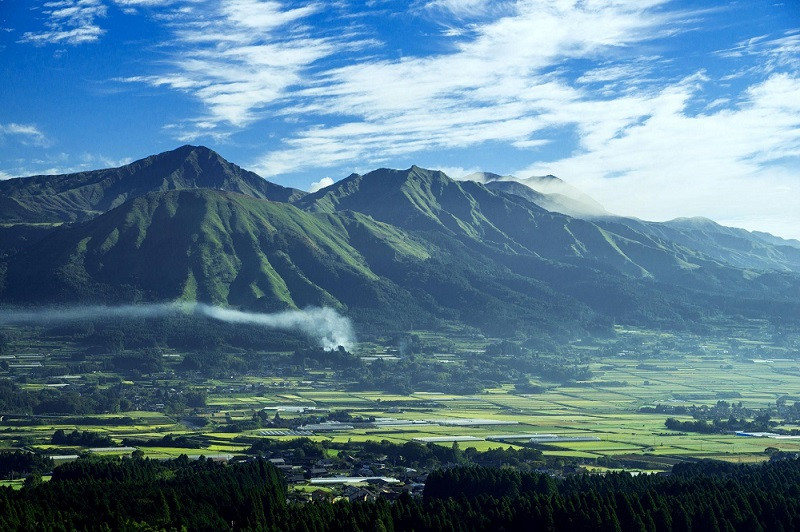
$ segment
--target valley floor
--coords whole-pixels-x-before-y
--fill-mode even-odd
[[[800,453],[800,439],[790,436],[799,429],[791,404],[800,397],[800,361],[796,344],[752,332],[748,337],[715,339],[619,328],[614,342],[576,342],[570,347],[589,363],[591,379],[560,384],[532,380],[539,393],[522,393],[511,382],[470,395],[429,392],[402,394],[344,389],[333,371],[320,368],[294,376],[242,375],[224,379],[197,379],[188,381],[192,387],[205,389],[203,405],[172,412],[164,404],[152,403],[149,410],[131,410],[114,414],[4,415],[0,422],[0,449],[24,449],[48,455],[59,463],[86,452],[105,455],[128,455],[137,448],[152,458],[168,458],[182,454],[229,459],[255,449],[258,441],[289,442],[301,437],[322,443],[331,459],[362,441],[414,442],[480,450],[538,448],[550,468],[578,467],[599,472],[611,470],[660,471],[682,461],[710,458],[732,462],[760,462],[779,452]],[[166,373],[134,382],[98,372],[58,375],[44,370],[70,358],[69,347],[39,340],[27,346],[17,342],[3,359],[4,372],[25,390],[36,391],[48,387],[63,390],[92,381],[100,384],[165,391],[188,383]],[[405,469],[363,459],[350,465],[317,460],[294,460],[290,457],[281,464],[295,487],[309,493],[322,486],[314,478],[345,476],[396,478]],[[693,423],[704,410],[708,419],[729,412],[769,413],[769,430],[746,436],[719,425],[711,434],[666,428],[666,418]],[[419,333],[427,343],[449,347],[426,355],[453,365],[491,341],[469,335]],[[54,431],[86,431],[111,438],[105,445],[53,444]],[[367,359],[400,357],[395,349],[374,342],[354,351]],[[414,483],[413,474],[405,472],[403,483]],[[168,434],[172,437],[162,445],[157,442]]]

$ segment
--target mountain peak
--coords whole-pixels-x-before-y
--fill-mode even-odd
[[[239,193],[263,199],[286,202],[299,198],[304,192],[270,183],[256,174],[227,161],[216,152],[204,146],[185,145],[172,150],[149,156],[120,167],[70,174],[21,178],[0,183],[0,222],[48,221],[57,222],[70,222],[90,219],[131,199],[155,191],[191,189],[213,189]]]

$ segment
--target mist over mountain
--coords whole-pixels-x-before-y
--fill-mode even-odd
[[[553,175],[533,176],[523,179],[512,176],[502,176],[497,174],[485,172],[476,172],[461,179],[481,183],[491,190],[499,190],[523,197],[547,210],[577,217],[591,219],[610,215],[601,204],[586,194]]]
[[[800,250],[790,242],[705,221],[655,223],[609,216],[587,220],[545,208],[557,193],[537,191],[524,183],[488,177],[485,183],[452,180],[443,173],[414,166],[405,170],[380,169],[361,175],[356,173],[311,195],[275,185],[228,162],[210,149],[185,146],[120,168],[60,176],[23,178],[0,184],[0,203],[24,206],[23,211],[4,212],[6,224],[0,231],[0,304],[91,303],[186,300],[267,312],[316,306],[333,307],[374,332],[464,323],[493,334],[542,333],[564,336],[607,331],[614,322],[673,328],[695,327],[741,316],[787,322],[800,317]],[[48,222],[68,222],[61,225],[30,225]]]

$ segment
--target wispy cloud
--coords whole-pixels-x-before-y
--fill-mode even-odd
[[[612,212],[654,219],[665,219],[681,216],[703,215],[752,227],[769,227],[764,221],[766,206],[771,217],[787,221],[795,219],[800,209],[800,179],[782,163],[800,158],[800,76],[780,73],[771,75],[764,81],[748,88],[735,107],[719,106],[700,114],[690,112],[691,103],[709,80],[703,76],[695,76],[667,88],[642,103],[641,119],[624,128],[586,131],[582,137],[582,149],[574,155],[552,162],[535,164],[517,172],[521,175],[553,173],[564,177],[595,197]],[[795,230],[782,234],[797,234]],[[736,212],[736,221],[730,218]]]
[[[193,136],[220,135],[219,127],[243,128],[260,118],[265,108],[287,96],[288,89],[302,81],[305,69],[320,59],[339,50],[332,38],[312,36],[309,28],[303,25],[302,20],[322,9],[317,3],[285,10],[280,2],[252,0],[229,0],[207,3],[195,8],[184,6],[180,11],[174,11],[168,23],[174,33],[173,50],[168,68],[161,74],[126,78],[122,81],[146,83],[153,86],[164,86],[190,94],[205,105],[208,114],[172,127],[187,141]]]
[[[459,166],[437,165],[432,165],[433,169],[439,170],[446,174],[449,177],[456,180],[462,180],[463,178],[481,171],[481,169],[477,167],[464,168]]]
[[[102,154],[85,152],[76,154],[74,153],[58,152],[56,153],[45,153],[42,157],[30,159],[19,159],[5,162],[5,169],[0,170],[0,179],[6,179],[14,177],[23,177],[37,175],[55,175],[79,172],[101,168],[114,168],[128,164],[134,160],[130,157],[114,158]]]
[[[316,86],[298,91],[303,104],[284,110],[289,114],[314,114],[349,118],[344,124],[314,126],[286,139],[287,149],[267,154],[257,162],[258,169],[268,175],[294,170],[307,164],[332,165],[355,159],[377,162],[401,154],[433,149],[467,147],[493,140],[529,148],[546,142],[537,133],[564,122],[555,116],[562,106],[594,99],[585,91],[572,85],[553,68],[563,61],[600,57],[675,30],[669,26],[683,15],[657,10],[663,1],[653,0],[633,3],[602,1],[585,3],[521,1],[509,6],[513,13],[473,27],[473,38],[454,38],[455,51],[432,56],[369,60],[321,73]]]
[[[49,145],[49,141],[43,132],[33,124],[26,124],[10,123],[4,124],[0,123],[0,141],[10,137],[23,144],[42,147]]]
[[[107,6],[99,0],[60,0],[62,1],[45,2],[42,9],[42,13],[46,18],[45,25],[46,29],[39,31],[25,32],[19,41],[38,45],[51,44],[62,44],[75,45],[83,43],[96,41],[106,32],[97,24],[97,19],[105,17],[107,12]]]
[[[460,18],[464,18],[484,16],[492,12],[496,12],[504,8],[510,2],[489,0],[424,0],[415,3],[412,9],[421,12],[426,11],[435,14],[442,13],[448,15],[453,15]]]
[[[740,42],[730,48],[718,51],[718,55],[729,58],[738,59],[748,56],[759,56],[765,60],[758,67],[770,71],[779,68],[790,67],[794,69],[800,68],[800,31],[790,31],[778,36],[760,35]]]

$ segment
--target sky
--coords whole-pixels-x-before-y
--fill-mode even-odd
[[[617,214],[658,221],[701,215],[729,225],[800,239],[800,5],[799,1],[537,0],[500,1],[466,0],[263,1],[259,0],[0,0],[0,178],[62,173],[117,166],[185,144],[204,145],[270,181],[307,190],[380,167],[441,169],[455,179],[479,170],[520,177],[553,174],[586,193]]]

